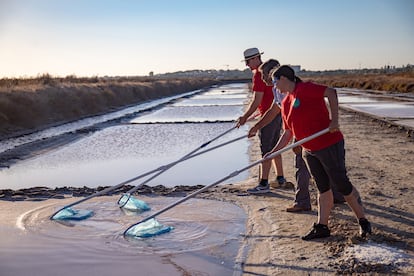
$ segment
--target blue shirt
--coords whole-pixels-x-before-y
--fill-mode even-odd
[[[272,92],[273,90],[274,99],[274,103],[275,103],[280,106],[281,106],[281,103],[284,98],[285,98],[286,94],[282,94],[279,90],[273,87]]]

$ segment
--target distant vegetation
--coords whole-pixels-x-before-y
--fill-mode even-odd
[[[317,72],[309,72],[303,71],[299,74],[303,80],[310,80],[330,86],[335,87],[343,87],[383,91],[387,93],[414,93],[414,65],[401,68],[366,69],[360,70],[341,70]]]
[[[251,71],[247,69],[243,71],[237,70],[194,70],[140,77],[77,77],[73,75],[65,77],[54,77],[48,74],[44,74],[34,78],[6,78],[0,79],[0,139],[33,131],[40,128],[110,111],[152,99],[164,97],[206,87],[220,82],[249,81],[251,77]],[[394,68],[351,70],[321,71],[320,72],[302,71],[297,74],[304,80],[310,80],[335,87],[344,87],[387,91],[383,93],[414,93],[414,66],[407,66],[403,68]]]
[[[320,71],[309,71],[303,70],[297,74],[304,79],[313,81],[334,87],[343,87],[383,91],[389,93],[414,93],[414,65],[406,65],[408,66],[398,68],[394,67],[386,67],[379,69],[340,70]],[[251,70],[247,69],[242,71],[238,70],[199,70],[183,71],[158,75],[157,76],[161,78],[185,78],[202,77],[211,78],[219,80],[250,80],[252,75]]]
[[[317,71],[310,71],[302,70],[297,74],[305,80],[310,80],[335,87],[343,87],[363,89],[378,90],[384,91],[390,93],[414,93],[414,65],[408,65],[403,67],[396,67],[384,66],[384,68],[376,69],[341,70]],[[202,77],[211,78],[219,80],[250,80],[252,75],[250,69],[246,69],[242,71],[238,70],[196,70],[182,71],[171,73],[155,75],[160,78],[185,78]]]

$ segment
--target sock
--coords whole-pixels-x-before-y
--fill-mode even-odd
[[[258,184],[261,186],[268,186],[268,180],[266,179],[261,179],[260,183]]]

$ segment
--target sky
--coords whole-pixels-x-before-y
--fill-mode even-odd
[[[256,47],[264,53],[262,59],[277,58],[281,64],[300,65],[303,70],[321,70],[379,68],[389,65],[399,67],[414,63],[414,0],[231,0],[9,0],[0,0],[0,77],[32,77],[47,73],[53,76],[145,76],[151,72],[155,74],[198,69],[204,70],[213,69],[247,69],[242,61],[245,48]]]

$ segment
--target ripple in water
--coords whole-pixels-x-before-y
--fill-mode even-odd
[[[157,236],[143,239],[135,238],[124,238],[123,231],[130,225],[177,200],[177,198],[149,197],[139,197],[148,203],[152,210],[138,214],[124,211],[116,205],[117,197],[109,197],[104,202],[102,198],[93,199],[72,208],[77,209],[85,209],[94,211],[94,216],[88,219],[80,221],[65,221],[59,222],[49,220],[49,216],[56,210],[63,206],[49,205],[34,210],[25,214],[21,219],[21,225],[29,232],[39,236],[46,242],[61,246],[75,243],[79,246],[87,247],[91,254],[130,254],[170,254],[210,249],[239,243],[241,233],[245,231],[244,227],[246,216],[240,208],[232,204],[210,200],[191,199],[155,218],[162,224],[175,227],[173,231]]]

